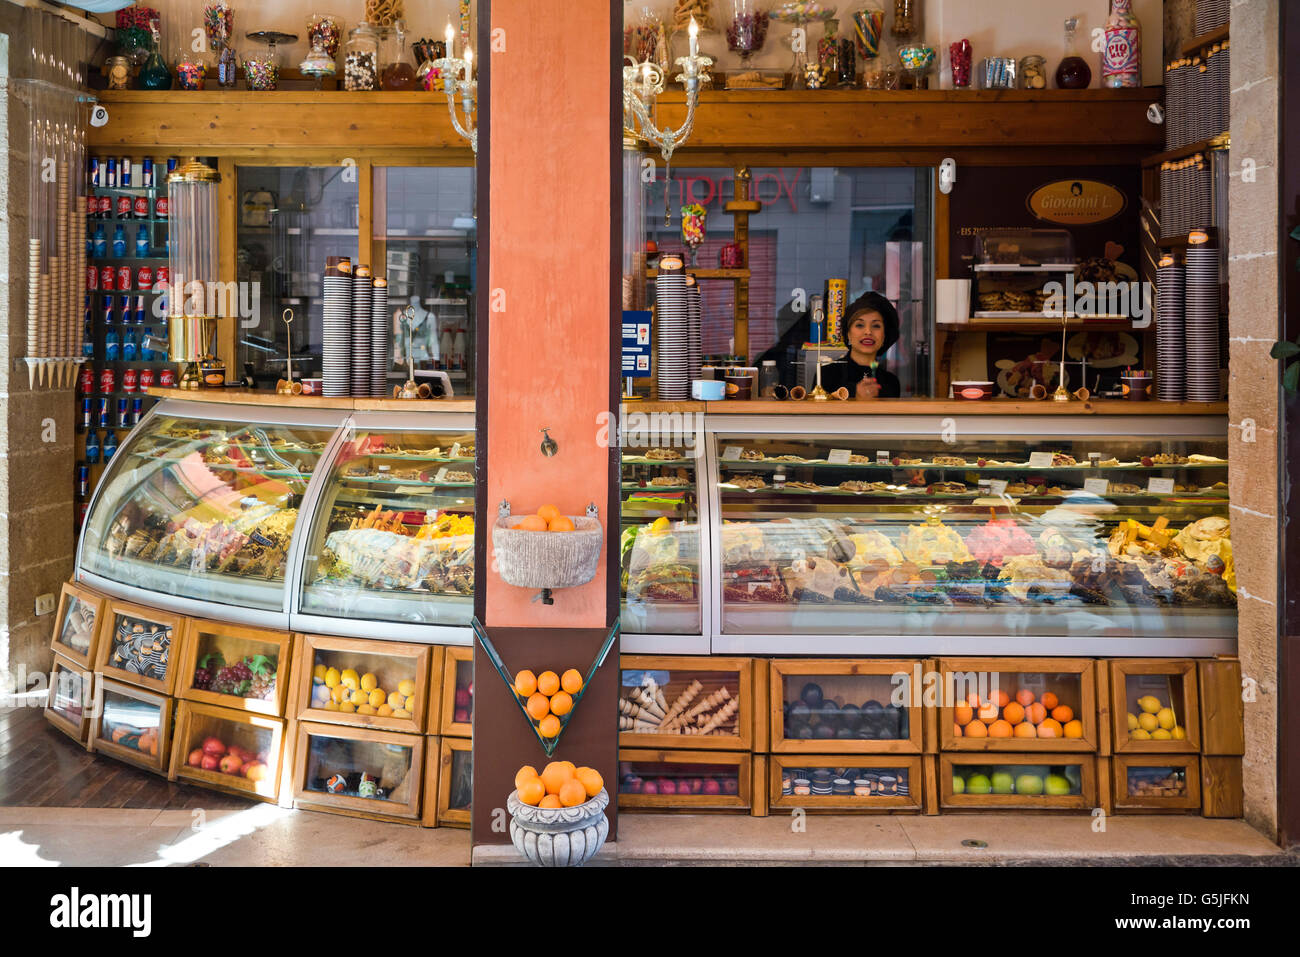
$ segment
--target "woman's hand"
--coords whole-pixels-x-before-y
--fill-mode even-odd
[[[864,378],[857,383],[855,394],[855,399],[874,399],[878,397],[880,392],[880,387],[878,382],[873,378]]]

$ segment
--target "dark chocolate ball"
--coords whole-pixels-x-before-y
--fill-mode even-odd
[[[821,723],[814,730],[814,738],[821,740],[833,739],[836,734],[835,728],[830,723]]]
[[[787,718],[791,722],[797,721],[806,723],[811,715],[811,709],[804,702],[801,701],[791,704]]]
[[[860,726],[862,718],[859,708],[853,704],[846,704],[840,709],[841,721],[842,726],[855,730]]]
[[[800,698],[811,709],[816,710],[822,705],[824,698],[823,692],[821,687],[815,683],[810,682],[805,685],[801,692]]]
[[[812,739],[814,735],[813,729],[807,725],[801,725],[798,730],[798,733],[793,736],[797,739],[804,740]]]
[[[883,710],[883,706],[877,701],[873,699],[865,702],[862,706],[861,711],[866,714],[871,715],[877,714]]]
[[[855,732],[853,729],[846,727],[840,727],[836,732],[835,737],[838,739],[853,739],[855,736]]]

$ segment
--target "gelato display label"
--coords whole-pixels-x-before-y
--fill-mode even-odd
[[[724,448],[722,458],[726,461],[740,461],[743,450],[743,446],[728,446]]]
[[[1029,463],[1029,467],[1034,468],[1050,468],[1053,464],[1054,453],[1050,452],[1034,452],[1030,454]]]
[[[1147,491],[1152,494],[1172,494],[1174,491],[1174,480],[1171,478],[1153,478],[1149,479]]]
[[[849,449],[833,449],[828,452],[827,461],[830,464],[849,464],[851,452]]]
[[[1110,481],[1104,478],[1091,478],[1084,481],[1084,491],[1099,496],[1104,496],[1109,493]]]
[[[1006,480],[990,480],[989,485],[989,491],[991,494],[999,497],[1005,494],[1008,483]]]

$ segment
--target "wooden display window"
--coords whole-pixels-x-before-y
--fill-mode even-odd
[[[895,688],[902,686],[911,694],[918,670],[924,672],[924,663],[918,660],[773,659],[769,664],[770,745],[773,753],[875,753],[920,754],[924,751],[923,734],[924,709],[921,701],[909,701],[906,708],[893,703]]]
[[[808,811],[849,812],[922,811],[922,756],[880,755],[826,755],[770,755],[769,804],[770,808],[801,808]]]
[[[939,677],[937,718],[940,750],[962,752],[1063,753],[1097,751],[1100,737],[1097,706],[1095,663],[1091,658],[940,658],[935,665]]]
[[[289,692],[292,657],[292,636],[286,632],[253,628],[191,618],[187,624],[178,664],[176,684],[178,698],[283,718]]]
[[[99,706],[91,721],[88,743],[89,750],[161,775],[167,774],[172,735],[172,699],[111,679],[97,679]]]
[[[86,670],[94,670],[100,620],[103,615],[106,599],[92,590],[76,583],[71,582],[63,584],[56,616],[50,649]]]
[[[1188,659],[1116,659],[1109,663],[1114,753],[1197,753],[1200,749],[1200,716],[1198,700],[1197,661]],[[1146,734],[1134,735],[1139,730]]]
[[[278,798],[284,752],[285,722],[281,719],[181,699],[178,705],[175,740],[171,752],[170,778],[229,792],[274,803]]]
[[[1199,758],[1195,755],[1181,755],[1159,756],[1126,754],[1114,756],[1111,760],[1111,782],[1114,808],[1116,812],[1145,811],[1199,811],[1201,807],[1201,788]]]
[[[472,777],[473,754],[471,739],[442,737],[437,789],[438,796],[436,820],[439,825],[468,828],[471,821]]]
[[[186,619],[182,616],[109,598],[99,617],[94,671],[109,678],[135,685],[162,695],[171,695],[175,684],[176,664],[184,634]]]
[[[423,827],[438,827],[439,787],[442,749],[440,736],[435,735],[427,735],[425,741],[424,779],[422,790],[422,812],[421,823]]]
[[[673,750],[619,749],[618,806],[623,809],[720,810],[748,811],[752,804],[752,757],[749,753]]]
[[[444,736],[468,738],[472,736],[472,726],[474,695],[474,647],[448,646],[443,651],[440,733]]]
[[[348,813],[365,818],[419,820],[426,736],[303,721],[297,725],[293,779],[294,805]]]
[[[753,744],[756,705],[753,658],[622,655],[620,664],[619,739],[620,747],[705,749],[749,751]]]
[[[1095,757],[1087,754],[944,754],[939,755],[938,772],[939,804],[944,809],[1090,810],[1096,806],[1097,795]]]
[[[94,714],[98,711],[94,675],[82,665],[65,658],[60,654],[55,654],[50,674],[48,693],[44,710],[46,719],[55,727],[84,746],[88,744],[90,730]]]
[[[294,689],[290,711],[297,720],[342,724],[403,733],[424,734],[426,727],[432,649],[430,645],[318,635],[299,635],[295,640]],[[375,680],[375,688],[364,689],[371,675]]]

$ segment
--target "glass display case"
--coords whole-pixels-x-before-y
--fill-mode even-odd
[[[102,679],[99,689],[98,710],[92,719],[89,750],[106,755],[158,774],[165,774],[170,756],[172,699],[108,679]]]
[[[770,776],[770,807],[775,808],[802,808],[806,810],[849,811],[900,810],[920,811],[922,804],[922,784],[921,757],[840,755],[833,757],[773,755]]]
[[[94,675],[56,653],[52,662],[49,680],[49,691],[44,710],[46,718],[54,726],[80,743],[85,744],[91,716],[97,710],[94,698]]]
[[[231,792],[274,803],[279,795],[285,723],[280,719],[181,699],[178,706],[170,769],[171,778]]]
[[[296,803],[310,805],[327,810],[336,808],[381,817],[415,818],[419,816],[425,740],[423,736],[356,728],[335,727],[304,722],[299,725],[297,744],[294,794]]]
[[[710,416],[709,452],[713,457],[713,549],[719,560],[719,626],[712,649],[728,653],[918,653],[965,650],[991,654],[1213,654],[1235,650],[1236,590],[1228,515],[1226,442],[1223,419],[1206,416],[1119,416],[977,415],[966,416]]]
[[[804,659],[777,659],[770,662],[771,742],[772,752],[834,753],[849,752],[918,753],[923,752],[921,701],[898,701],[897,688],[910,688],[919,660],[904,660],[871,662]]]
[[[1131,810],[1149,812],[1154,810],[1185,811],[1198,811],[1202,808],[1201,793],[1202,784],[1200,761],[1196,755],[1161,757],[1149,755],[1116,755],[1113,759],[1113,806],[1118,811]]]
[[[941,754],[939,758],[940,806],[945,809],[1071,808],[1076,809],[1092,809],[1097,798],[1096,775],[1096,759],[1090,755],[1038,755],[1006,754],[995,756]]]

